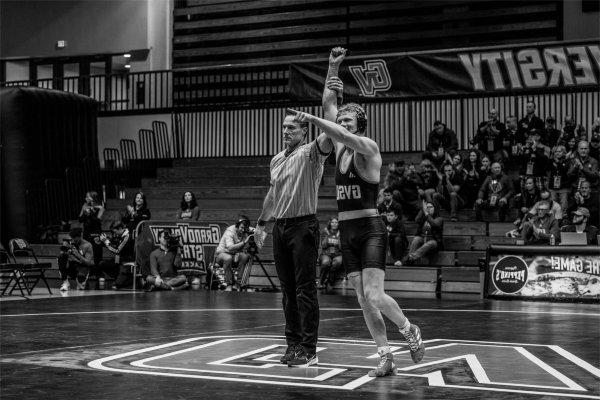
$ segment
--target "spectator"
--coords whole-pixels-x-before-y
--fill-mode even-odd
[[[234,282],[233,267],[242,271],[251,258],[250,254],[246,250],[252,236],[250,230],[250,221],[248,217],[240,215],[237,222],[226,229],[222,236],[219,244],[215,252],[216,258],[216,263],[223,267],[225,273],[226,291],[232,291]]]
[[[434,254],[443,248],[443,219],[438,215],[438,211],[433,203],[422,202],[422,209],[417,216],[416,221],[418,225],[416,234],[409,247],[408,255],[401,261],[402,265],[411,265],[424,256],[429,256]]]
[[[560,203],[554,201],[551,197],[550,191],[547,189],[542,189],[540,192],[540,201],[535,204],[529,212],[532,215],[536,215],[540,204],[544,202],[548,203],[550,207],[549,211],[552,216],[560,223],[563,218],[563,213],[567,211],[561,207]]]
[[[412,164],[406,167],[402,161],[396,165],[397,172],[402,173],[402,177],[398,182],[398,183],[391,187],[394,199],[400,203],[403,211],[408,220],[413,221],[420,209],[419,194],[419,189],[423,184],[420,175],[416,173],[414,166]]]
[[[320,261],[321,271],[319,284],[316,286],[320,289],[326,289],[328,284],[333,282],[337,273],[342,268],[342,259],[339,229],[339,223],[337,218],[333,217],[330,218],[327,226],[324,230],[321,239],[321,250]]]
[[[87,240],[83,239],[83,232],[81,228],[74,228],[69,232],[70,240],[64,240],[60,250],[60,254],[58,257],[58,262],[60,277],[63,282],[59,291],[66,291],[70,290],[69,278],[76,280],[77,288],[83,291],[86,287],[90,269],[94,266],[94,258],[92,246]]]
[[[514,225],[520,226],[525,216],[529,211],[540,199],[540,192],[538,188],[535,184],[535,181],[533,177],[527,177],[520,193],[515,196],[514,205],[518,212],[518,218],[514,221]]]
[[[600,117],[598,117],[593,124],[591,134],[589,146],[590,147],[589,152],[589,156],[593,158],[600,162]]]
[[[583,180],[578,189],[572,199],[571,198],[567,210],[567,215],[569,215],[580,207],[587,208],[590,214],[589,223],[597,227],[600,226],[599,201],[598,192],[592,193],[590,184],[587,180]]]
[[[562,143],[558,143],[561,136],[561,132],[556,127],[556,121],[554,117],[550,116],[546,118],[545,124],[545,128],[543,134],[539,136],[543,145],[553,148]]]
[[[547,202],[542,201],[537,209],[537,215],[531,218],[531,220],[524,223],[522,233],[522,237],[526,245],[535,245],[552,244],[556,243],[560,240],[559,231],[559,226],[558,222],[549,211],[550,206]],[[552,236],[556,242],[552,243]]]
[[[570,161],[566,157],[566,149],[562,144],[555,147],[552,161],[549,165],[549,186],[552,199],[559,202],[563,210],[566,210],[568,206],[568,197],[571,190],[568,177],[568,173],[570,165]]]
[[[577,152],[571,161],[568,173],[569,178],[571,181],[573,189],[576,190],[583,180],[587,180],[592,188],[596,189],[598,186],[599,176],[598,161],[595,159],[589,156],[589,143],[586,141],[580,141],[577,148]]]
[[[135,196],[132,204],[127,205],[125,214],[122,218],[122,222],[124,223],[131,234],[135,237],[136,229],[138,224],[143,220],[147,220],[151,219],[151,213],[149,209],[148,209],[146,197],[142,192],[138,192]]]
[[[480,188],[487,175],[481,174],[481,162],[479,158],[479,153],[475,150],[471,150],[469,153],[469,158],[463,162],[463,169],[465,172],[463,190],[463,199],[465,202],[465,207],[473,207]]]
[[[434,129],[430,132],[426,151],[423,155],[423,159],[428,159],[432,161],[434,165],[439,168],[445,161],[450,159],[456,152],[458,147],[458,142],[456,134],[453,130],[447,128],[443,122],[439,121],[434,121]]]
[[[480,174],[481,175],[483,180],[492,174],[491,167],[491,161],[489,157],[484,155],[481,159]]]
[[[565,146],[567,151],[566,158],[570,160],[574,158],[577,154],[578,141],[574,136],[567,141]]]
[[[393,199],[393,191],[390,187],[383,189],[383,202],[379,203],[377,207],[379,215],[381,216],[387,226],[387,213],[393,209],[396,213],[396,215],[402,215],[402,205]]]
[[[561,232],[572,232],[585,233],[587,238],[587,245],[598,245],[598,228],[592,225],[589,225],[588,222],[590,217],[590,213],[588,209],[584,207],[579,207],[573,213],[572,224],[566,225],[562,227]]]
[[[85,202],[82,207],[79,216],[79,220],[83,225],[83,239],[92,244],[92,246],[94,257],[94,264],[98,265],[102,258],[102,244],[99,237],[102,232],[102,222],[101,220],[105,210],[97,192],[93,191],[86,192]]]
[[[420,175],[422,183],[418,190],[419,195],[421,199],[425,199],[428,203],[433,201],[433,195],[436,193],[439,182],[439,177],[437,171],[434,167],[431,161],[425,159],[421,163],[421,171]]]
[[[547,187],[547,178],[548,158],[546,154],[549,154],[549,149],[540,143],[538,134],[532,134],[527,139],[526,144],[523,148],[519,159],[520,169],[519,167],[520,185],[523,186],[526,177],[534,177],[536,186],[540,189]]]
[[[479,150],[487,154],[490,159],[494,159],[494,161],[498,161],[502,159],[502,149],[506,128],[498,119],[498,114],[496,109],[490,109],[487,121],[484,121],[479,124],[475,137],[471,140],[471,144],[476,144]]]
[[[110,240],[104,233],[99,237],[109,251],[114,255],[114,261],[103,261],[98,268],[116,281],[112,287],[113,290],[118,290],[122,288],[131,286],[132,282],[132,272],[129,266],[123,264],[135,261],[134,242],[129,231],[121,221],[116,221],[111,224],[112,237]]]
[[[522,135],[524,134],[518,130],[518,126],[517,119],[513,114],[507,118],[506,123],[506,130],[505,135],[503,139],[503,156],[504,160],[508,163],[513,162],[519,153],[521,148],[524,146],[526,138]]]
[[[386,218],[387,218],[388,241],[391,255],[394,261],[394,266],[400,266],[402,265],[401,261],[408,247],[408,240],[407,238],[404,224],[401,218],[401,214],[396,213],[392,208],[387,214]]]
[[[462,187],[464,184],[463,176],[453,168],[453,166],[449,164],[445,164],[443,168],[443,173],[442,178],[436,192],[433,197],[436,209],[440,210],[442,206],[450,211],[451,222],[458,222],[457,211],[464,205],[464,201],[460,195]]]
[[[397,187],[399,183],[403,176],[404,170],[404,163],[403,159],[393,163],[388,164],[388,171],[384,180],[384,187],[387,188]]]
[[[161,290],[174,290],[183,289],[189,286],[185,275],[177,274],[177,270],[181,264],[181,258],[178,245],[172,245],[172,237],[168,229],[160,231],[158,235],[159,243],[159,248],[155,249],[150,255],[150,274],[146,278],[146,291]]]
[[[456,172],[461,174],[461,176],[464,175],[463,163],[463,159],[461,154],[460,153],[456,153],[452,158],[452,165],[454,169]]]
[[[200,210],[197,204],[196,196],[192,193],[194,192],[186,191],[182,197],[180,205],[180,209],[178,213],[177,219],[197,221],[200,216]]]
[[[565,116],[564,120],[563,133],[567,140],[571,138],[575,138],[577,140],[582,140],[581,135],[585,135],[586,131],[580,124],[576,123],[573,117],[569,116]]]
[[[541,135],[544,130],[545,125],[541,118],[540,118],[535,114],[536,110],[536,106],[534,102],[530,101],[526,104],[526,116],[518,122],[519,135],[525,138],[533,134]]]
[[[504,222],[508,209],[508,203],[514,192],[512,181],[507,175],[503,173],[500,163],[495,162],[492,166],[492,175],[487,177],[479,190],[478,197],[475,203],[476,217],[478,221],[482,220],[481,210],[485,209],[497,209],[500,222]]]

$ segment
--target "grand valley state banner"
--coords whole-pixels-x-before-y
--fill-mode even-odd
[[[359,97],[394,98],[485,93],[501,93],[543,89],[598,88],[600,80],[600,47],[597,41],[560,42],[444,51],[420,52],[368,57],[347,57],[340,69],[340,77],[344,83],[344,96],[349,97]],[[328,67],[326,60],[315,62],[295,63],[290,66],[289,84],[291,95],[301,100],[316,100],[321,98]]]

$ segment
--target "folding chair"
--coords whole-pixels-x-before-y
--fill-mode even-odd
[[[42,280],[48,289],[49,294],[53,294],[45,276],[45,271],[51,268],[51,263],[40,263],[35,253],[28,243],[28,242],[20,238],[14,238],[9,241],[9,253],[15,262],[16,263],[22,265],[23,278],[25,283],[28,294],[31,295],[33,290],[39,281]]]
[[[11,295],[14,289],[18,288],[21,292],[21,296],[24,296],[23,287],[28,288],[27,287],[23,278],[22,267],[20,264],[15,264],[9,254],[0,243],[0,295],[4,296],[6,294]],[[22,281],[23,286],[20,286]]]

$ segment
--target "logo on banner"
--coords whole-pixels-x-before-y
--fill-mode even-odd
[[[216,247],[219,243],[221,234],[219,225],[213,224],[206,226],[191,226],[186,223],[180,223],[175,226],[171,225],[151,225],[150,228],[155,246],[159,244],[158,240],[159,232],[165,229],[169,230],[171,234],[180,237],[182,263],[180,269],[199,269],[204,270],[205,264],[205,246],[211,246]]]
[[[521,257],[513,256],[507,256],[500,259],[495,265],[492,271],[492,281],[495,287],[500,291],[507,294],[513,294],[519,292],[526,284],[528,277],[528,265]]]
[[[349,69],[356,81],[360,89],[363,96],[372,97],[378,92],[386,91],[391,88],[391,79],[385,60],[375,59],[377,60],[366,60],[363,62],[363,66],[357,65],[349,66]]]

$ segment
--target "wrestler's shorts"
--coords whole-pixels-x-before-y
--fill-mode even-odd
[[[381,217],[377,216],[339,221],[339,225],[342,255],[342,260],[346,270],[346,274],[353,272],[359,272],[366,268],[377,268],[385,270],[385,265],[388,243],[388,237],[385,225]]]

